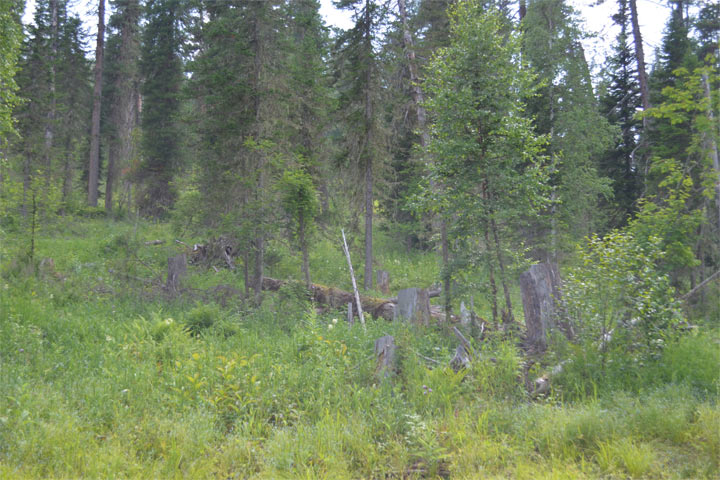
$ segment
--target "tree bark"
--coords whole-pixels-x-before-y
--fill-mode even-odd
[[[489,236],[489,229],[486,225],[484,235],[487,254],[486,253],[489,275],[489,280],[491,291],[491,306],[493,319],[493,323],[497,326],[498,317],[497,296],[498,292],[494,274],[494,265],[489,251],[491,247],[491,244]]]
[[[494,218],[491,218],[490,223],[493,235],[498,263],[505,300],[507,316],[503,316],[503,322],[507,324],[514,323],[514,318],[512,310],[512,305],[504,265],[499,239],[497,226]]]
[[[644,111],[648,110],[650,106],[648,80],[645,67],[644,50],[643,43],[639,24],[636,0],[629,0],[632,27],[635,49],[635,54],[638,71],[638,80],[640,85],[642,106]],[[643,117],[643,127],[647,127],[647,117]]]
[[[417,127],[420,133],[420,143],[423,148],[429,144],[430,138],[426,126],[426,112],[423,105],[424,101],[424,97],[419,78],[413,39],[408,24],[406,6],[406,0],[398,0],[398,7],[401,19],[403,30],[403,45],[407,59],[411,85],[411,90],[416,109],[417,123]]]
[[[99,0],[98,9],[98,27],[96,47],[96,57],[94,69],[94,78],[95,82],[93,96],[93,103],[89,167],[88,184],[88,205],[96,208],[98,199],[99,164],[100,150],[100,118],[101,112],[103,63],[104,47],[105,15],[105,0]]]
[[[309,258],[308,247],[305,236],[305,221],[304,216],[302,212],[300,212],[299,221],[299,239],[301,247],[302,253],[302,272],[304,275],[305,282],[307,287],[311,286],[311,282],[309,268]]]
[[[370,0],[365,1],[365,23],[364,27],[365,45],[366,54],[368,58],[365,75],[364,108],[365,147],[362,153],[365,157],[364,161],[365,187],[364,199],[365,207],[365,255],[364,278],[364,290],[371,290],[373,283],[372,268],[373,251],[372,240],[373,218],[373,195],[372,148],[373,140],[372,136],[373,132],[372,117],[373,113],[371,93],[372,73],[372,67],[371,63],[372,55],[371,21],[370,10]]]
[[[349,250],[344,232],[345,231],[341,229],[342,236],[343,240],[343,247],[345,255],[347,260],[351,278],[355,300],[355,302],[359,317],[363,326],[365,325],[364,320],[362,304],[358,290],[353,268],[350,256]]]
[[[308,295],[315,303],[328,306],[332,308],[345,308],[349,302],[353,305],[355,314],[359,314],[358,307],[358,302],[364,313],[371,315],[375,318],[382,318],[389,321],[394,320],[398,302],[398,298],[380,298],[358,295],[356,300],[355,293],[346,291],[333,287],[317,284],[312,284],[308,290]],[[275,292],[290,282],[268,277],[263,277],[263,290]],[[430,305],[430,316],[438,321],[444,321],[445,314],[440,307]],[[432,298],[440,295],[442,291],[432,290],[428,292],[428,297]]]
[[[709,135],[706,135],[705,141],[712,160],[712,165],[716,175],[715,186],[715,196],[717,211],[718,229],[720,229],[720,161],[718,155],[718,146],[712,131]],[[710,92],[709,81],[707,74],[703,74],[702,76],[704,91],[704,95],[708,102],[707,105],[707,116],[712,129],[715,130],[715,121]]]
[[[50,67],[49,71],[50,83],[49,87],[50,93],[50,107],[47,116],[47,122],[45,126],[44,138],[45,188],[44,197],[48,195],[52,170],[52,153],[57,105],[56,90],[56,66],[58,46],[58,7],[57,0],[50,0],[51,16],[51,49],[49,63]]]

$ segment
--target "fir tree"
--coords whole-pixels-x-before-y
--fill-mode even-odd
[[[142,185],[142,190],[137,201],[141,214],[159,218],[166,215],[176,199],[176,192],[172,184],[175,167],[179,165],[182,152],[181,136],[178,117],[181,103],[180,92],[183,81],[183,68],[180,53],[182,38],[180,27],[181,5],[179,0],[150,0],[146,7],[146,17],[147,23],[143,38],[141,66],[143,105],[141,124],[143,132],[142,143],[143,160],[138,177]]]
[[[337,62],[340,78],[338,84],[340,96],[340,106],[346,128],[345,157],[349,165],[355,172],[363,191],[362,209],[365,221],[364,260],[364,287],[367,290],[373,287],[373,220],[375,197],[375,176],[382,163],[383,158],[387,155],[386,136],[381,122],[379,96],[384,92],[380,80],[380,71],[376,48],[385,14],[381,6],[373,0],[341,0],[335,3],[340,8],[352,10],[355,23],[354,27],[339,37]]]
[[[642,102],[639,84],[637,80],[637,69],[630,39],[630,30],[627,0],[618,0],[619,10],[613,17],[613,21],[621,28],[615,42],[612,55],[608,60],[605,79],[606,89],[601,99],[602,112],[611,124],[620,128],[620,134],[616,139],[612,148],[603,156],[600,166],[600,173],[613,181],[613,199],[611,206],[609,225],[614,227],[623,225],[631,214],[636,210],[636,201],[642,193],[642,179],[640,169],[639,139],[642,129],[641,121],[636,114],[641,108]]]

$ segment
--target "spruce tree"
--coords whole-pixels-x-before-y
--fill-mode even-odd
[[[504,321],[512,324],[513,317],[509,286],[511,270],[503,244],[507,237],[503,234],[524,215],[534,213],[545,203],[547,178],[543,167],[542,138],[535,133],[529,120],[523,116],[524,103],[534,92],[531,72],[519,66],[520,39],[516,33],[507,31],[506,19],[498,9],[470,0],[457,3],[451,14],[451,43],[433,58],[425,85],[429,98],[426,104],[432,122],[428,152],[432,157],[427,185],[436,185],[426,191],[426,208],[442,212],[449,224],[449,235],[455,241],[477,242],[481,231],[499,271],[505,294]],[[481,260],[472,258],[466,261],[476,266]],[[491,300],[494,305],[496,292],[493,288]]]
[[[534,0],[528,3],[526,16],[523,20],[524,38],[524,58],[537,74],[541,87],[537,95],[529,101],[528,113],[535,119],[538,133],[548,136],[547,153],[553,165],[552,182],[554,188],[553,203],[548,214],[549,242],[546,246],[548,259],[555,259],[568,244],[592,232],[602,221],[597,208],[600,198],[610,194],[609,181],[598,174],[597,168],[600,156],[611,143],[614,130],[600,113],[591,82],[589,70],[581,43],[582,35],[574,10],[562,0]]]
[[[105,208],[107,212],[112,211],[115,191],[118,181],[118,170],[129,167],[134,147],[134,131],[136,124],[139,89],[139,75],[140,33],[139,28],[140,6],[138,0],[115,0],[112,4],[116,12],[110,17],[105,72],[106,85],[103,89],[108,121],[108,159],[105,188]]]
[[[92,97],[89,88],[89,68],[83,48],[85,41],[81,19],[68,15],[66,2],[60,0],[37,2],[34,19],[22,49],[19,72],[16,78],[19,88],[18,95],[27,100],[17,109],[18,127],[21,138],[12,148],[22,160],[23,193],[22,212],[27,213],[32,189],[43,192],[39,195],[41,212],[51,203],[62,202],[62,212],[70,196],[74,173],[80,164],[78,157],[86,155],[85,144],[89,120],[88,99]],[[38,178],[37,172],[43,173],[43,186],[35,185]],[[58,196],[62,183],[62,197]]]
[[[639,138],[642,133],[642,124],[636,113],[641,109],[642,103],[640,88],[637,78],[637,69],[630,39],[629,13],[627,0],[618,0],[618,11],[613,17],[613,21],[621,28],[613,47],[613,53],[609,58],[606,66],[605,91],[601,99],[601,110],[611,124],[619,127],[620,133],[613,145],[603,156],[600,166],[600,173],[613,181],[613,199],[610,203],[609,225],[615,227],[623,225],[636,209],[636,202],[642,192],[642,178],[640,168]]]
[[[172,184],[173,175],[182,153],[182,140],[179,122],[179,115],[181,103],[180,92],[183,81],[183,68],[180,52],[182,37],[180,27],[182,10],[180,0],[148,0],[145,14],[147,23],[143,37],[141,65],[143,105],[141,122],[143,134],[141,143],[143,158],[138,177],[141,184],[141,191],[137,200],[141,214],[153,217],[163,217],[167,215],[176,198],[176,192]]]
[[[385,13],[379,4],[371,0],[341,0],[335,3],[339,8],[352,10],[355,26],[342,34],[338,40],[338,55],[336,59],[340,78],[338,84],[340,96],[340,108],[345,122],[345,157],[350,168],[355,172],[363,191],[362,209],[365,221],[364,260],[364,287],[367,291],[373,286],[373,220],[375,196],[375,176],[387,154],[385,133],[381,123],[379,97],[383,92],[383,87],[380,82],[380,71],[376,48],[380,34]]]

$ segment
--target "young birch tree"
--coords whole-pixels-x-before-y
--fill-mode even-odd
[[[450,12],[451,40],[447,48],[440,49],[430,64],[424,88],[429,96],[426,106],[432,122],[428,152],[434,160],[430,167],[429,187],[426,196],[428,206],[444,213],[452,237],[459,239],[478,238],[484,233],[505,287],[509,272],[502,253],[502,231],[509,226],[511,220],[538,209],[545,201],[546,173],[541,152],[544,139],[535,134],[530,121],[523,114],[523,99],[533,92],[531,73],[520,65],[520,44],[518,34],[508,31],[500,12],[475,0],[467,0],[456,5]],[[504,319],[512,321],[512,304],[506,287]]]

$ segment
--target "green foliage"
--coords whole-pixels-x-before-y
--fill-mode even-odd
[[[296,238],[300,236],[300,229],[305,229],[304,235],[308,241],[314,225],[314,220],[319,212],[319,202],[312,178],[308,173],[301,169],[289,170],[284,172],[277,186],[281,194],[281,200],[283,208],[290,218],[291,226],[291,230]]]
[[[562,304],[566,320],[577,333],[579,344],[571,354],[572,362],[578,362],[572,368],[584,368],[587,380],[601,382],[609,369],[618,374],[635,376],[644,363],[662,354],[666,344],[672,339],[673,329],[682,318],[667,276],[658,271],[656,265],[665,255],[659,239],[652,237],[646,242],[638,242],[630,232],[612,231],[602,239],[594,235],[578,250],[579,263],[565,275]]]
[[[182,36],[180,29],[180,23],[184,8],[178,0],[153,0],[146,5],[146,16],[147,24],[144,31],[141,63],[143,105],[141,122],[143,131],[142,142],[143,161],[135,179],[143,186],[137,200],[141,213],[153,217],[164,217],[168,215],[177,197],[172,180],[178,166],[182,164],[182,138],[179,121],[180,105],[180,93],[184,78],[182,61],[180,55]]]
[[[221,320],[222,314],[218,306],[214,304],[200,304],[189,311],[185,317],[184,322],[187,329],[193,334],[197,335],[208,329]]]
[[[657,129],[681,127],[684,140],[673,142],[670,149],[656,148],[650,169],[650,178],[654,186],[652,194],[645,199],[631,228],[638,239],[646,239],[652,235],[661,238],[662,247],[669,254],[662,266],[676,278],[687,269],[701,264],[698,255],[698,244],[707,254],[706,263],[717,264],[720,245],[716,236],[698,237],[699,227],[715,217],[717,210],[708,204],[715,195],[714,184],[717,180],[717,172],[713,170],[710,152],[712,142],[717,142],[717,116],[713,119],[709,112],[717,111],[719,98],[715,90],[709,97],[704,94],[703,75],[711,85],[717,82],[717,73],[711,67],[700,67],[691,71],[683,68],[674,71],[675,79],[674,85],[663,88],[663,102],[645,113],[657,124]]]
[[[3,93],[0,102],[0,145],[4,145],[8,136],[15,133],[14,122],[12,116],[13,110],[19,101],[17,94],[18,87],[14,78],[17,71],[17,62],[19,57],[22,37],[22,29],[18,17],[21,12],[18,0],[1,0],[0,5],[0,89]]]

